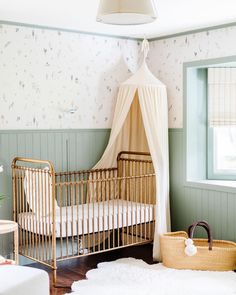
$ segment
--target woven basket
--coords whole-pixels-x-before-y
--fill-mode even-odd
[[[171,268],[180,269],[205,270],[216,271],[227,271],[236,269],[236,243],[228,241],[220,240],[213,240],[210,228],[207,222],[203,221],[198,221],[189,227],[188,234],[183,231],[167,233],[161,236],[161,248],[163,264],[167,267]],[[186,241],[188,238],[192,239],[194,231],[197,226],[200,226],[206,229],[208,234],[208,239],[193,239],[193,242],[197,249],[197,253],[192,256],[185,255]]]

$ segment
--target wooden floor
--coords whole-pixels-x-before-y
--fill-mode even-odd
[[[110,261],[117,260],[115,259],[126,257],[132,257],[142,259],[148,263],[153,263],[152,254],[152,245],[147,245],[133,247],[130,247],[112,251],[100,254],[94,255],[89,256],[62,262],[58,266],[58,270],[57,274],[58,278],[58,285],[67,286],[62,288],[57,288],[53,287],[51,282],[50,295],[60,295],[71,292],[70,285],[75,281],[85,279],[85,275],[88,270],[95,268],[99,262]],[[33,264],[32,267],[36,267],[47,270],[50,276],[51,281],[52,276],[52,272],[47,268],[39,264]]]

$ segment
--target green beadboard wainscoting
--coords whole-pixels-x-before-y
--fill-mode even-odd
[[[56,171],[61,171],[91,168],[100,158],[108,142],[110,131],[109,129],[82,129],[78,130],[18,130],[0,131],[0,164],[3,164],[4,168],[4,172],[0,174],[0,193],[4,193],[7,197],[1,205],[0,210],[0,219],[12,219],[12,192],[11,169],[11,163],[14,157],[19,156],[39,159],[50,160],[54,163]],[[0,236],[0,254],[7,255],[9,252],[9,242],[11,238],[10,235]]]
[[[216,188],[212,185],[207,186],[201,183],[193,185],[187,182],[185,178],[186,174],[184,170],[185,169],[186,157],[185,137],[183,129],[170,129],[169,132],[170,160],[170,190],[171,206],[172,230],[186,230],[190,224],[199,219],[207,220],[210,224],[213,230],[214,239],[223,239],[236,240],[236,190],[233,192],[232,188],[226,189],[225,186]],[[202,231],[197,232],[202,235]]]
[[[54,164],[57,171],[63,170],[84,169],[92,167],[100,158],[105,148],[109,138],[110,130],[106,129],[82,130],[41,130],[37,131],[33,130],[21,131],[0,131],[0,163],[4,164],[5,171],[0,177],[0,191],[8,195],[8,199],[4,203],[0,209],[0,219],[8,218],[12,217],[11,169],[10,167],[12,159],[16,156],[30,157],[51,160]],[[184,230],[194,221],[198,219],[203,219],[208,220],[213,229],[214,238],[236,240],[236,192],[234,193],[230,190],[216,189],[199,184],[197,188],[187,184],[185,177],[185,162],[186,164],[184,129],[169,129],[170,159],[170,190],[171,206],[172,230]],[[0,253],[5,254],[9,251],[9,238],[4,239],[1,235],[0,248]]]

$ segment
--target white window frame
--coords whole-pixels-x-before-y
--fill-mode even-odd
[[[207,148],[207,163],[208,163],[207,167],[208,171],[207,175],[209,180],[236,180],[236,170],[235,173],[231,173],[233,172],[228,170],[222,171],[216,170],[214,166],[215,161],[214,160],[216,151],[216,147],[214,144],[214,128],[208,126],[207,135],[208,133]]]

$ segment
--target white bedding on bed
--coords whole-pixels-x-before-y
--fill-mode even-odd
[[[56,216],[55,220],[56,230],[56,237],[75,236],[95,232],[99,232],[111,229],[134,225],[155,220],[154,219],[154,205],[132,202],[118,199],[102,202],[97,202],[88,204],[71,206],[58,208],[56,210]],[[38,234],[49,235],[52,231],[52,216],[42,217],[38,217],[33,213],[26,212],[28,213],[20,213],[18,216],[18,224],[24,229]]]

